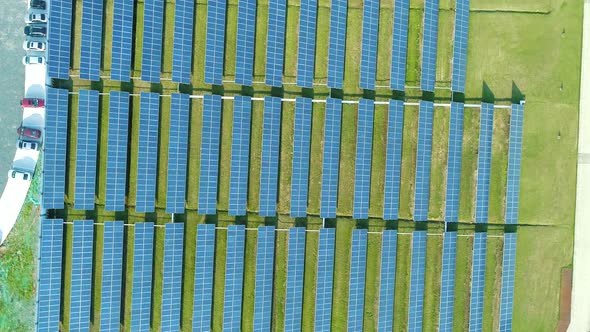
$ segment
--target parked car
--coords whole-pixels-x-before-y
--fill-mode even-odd
[[[21,126],[16,130],[19,135],[31,138],[40,138],[41,136],[41,132],[40,130]]]
[[[24,34],[28,36],[35,37],[45,37],[47,33],[47,28],[43,25],[26,25],[24,29]]]
[[[44,107],[44,99],[32,98],[23,98],[20,103],[22,107],[29,107],[33,108]]]
[[[39,148],[39,143],[22,140],[18,140],[17,143],[17,149],[26,150],[38,150]]]
[[[11,178],[26,181],[31,181],[32,175],[31,173],[24,171],[17,170],[13,169],[10,169],[8,173],[8,177]]]
[[[25,18],[25,22],[28,23],[47,23],[47,15],[43,13],[32,13],[34,14],[30,14]]]
[[[32,8],[45,10],[46,8],[46,1],[42,0],[31,0],[30,3],[30,7]]]
[[[23,45],[23,49],[25,50],[38,51],[45,51],[46,47],[46,45],[44,42],[30,41],[24,41]]]
[[[28,56],[24,56],[22,61],[24,65],[30,65],[41,64],[45,64],[45,58],[41,56],[30,56],[26,55]]]

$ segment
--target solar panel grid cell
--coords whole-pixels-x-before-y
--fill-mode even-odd
[[[363,6],[363,17],[362,40],[361,53],[360,76],[360,88],[364,89],[373,90],[375,89],[376,70],[377,60],[378,37],[379,23],[379,0],[365,0]]]
[[[265,81],[266,85],[277,87],[282,87],[282,79],[284,55],[285,39],[286,11],[286,0],[269,0],[268,19],[268,25],[267,44]]]
[[[90,328],[90,316],[91,294],[88,290],[92,288],[93,256],[93,220],[76,220],[73,224],[73,240],[70,291],[70,308],[69,331],[88,331]]]
[[[436,75],[437,43],[438,35],[438,30],[439,0],[425,0],[424,18],[422,60],[421,90],[431,92],[435,91],[434,90]]]
[[[308,88],[313,88],[315,58],[316,36],[317,6],[317,0],[302,0],[301,4],[299,20],[299,29],[297,75],[297,86]]]
[[[250,142],[251,112],[252,105],[250,96],[236,96],[234,100],[234,110],[233,115],[232,138],[231,163],[229,202],[229,207],[228,214],[232,216],[239,216],[246,215],[248,186]]]
[[[252,81],[254,57],[256,22],[256,0],[240,0],[238,4],[237,38],[236,54],[235,77],[235,83],[248,86],[252,86]]]
[[[176,0],[175,4],[174,25],[174,38],[173,49],[172,72],[172,81],[177,83],[190,84],[192,67],[191,66],[192,61],[193,37],[194,13],[194,0]]]
[[[100,331],[117,331],[120,327],[121,298],[122,290],[122,264],[124,228],[123,221],[113,221],[109,222],[105,222],[103,228],[102,274],[100,312]]]
[[[275,226],[261,226],[258,229],[256,262],[256,277],[253,326],[254,331],[271,331],[273,284],[274,258],[275,230]]]
[[[385,230],[382,234],[381,267],[380,265],[379,303],[378,320],[378,332],[384,332],[391,331],[393,324],[395,289],[396,260],[397,240],[397,230]]]
[[[155,208],[156,182],[156,174],[158,151],[159,115],[159,94],[153,93],[141,92],[140,97],[140,107],[139,140],[142,143],[138,145],[137,173],[136,188],[136,212],[154,212]]]
[[[480,126],[479,137],[478,160],[477,181],[476,190],[476,196],[475,219],[476,223],[488,223],[489,198],[491,165],[492,143],[492,138],[494,111],[494,104],[482,103],[482,106],[480,114]]]
[[[346,42],[347,6],[347,0],[332,0],[330,8],[330,31],[329,38],[328,71],[327,85],[329,88],[342,89],[344,77],[345,46]]]
[[[142,65],[141,80],[154,83],[160,83],[160,76],[162,56],[162,37],[164,6],[164,0],[145,0],[144,4],[143,33],[142,58]]]
[[[186,182],[188,155],[189,112],[190,104],[189,95],[173,93],[171,97],[170,128],[168,150],[168,164],[167,185],[166,208],[166,213],[184,213],[185,209],[186,187]]]
[[[266,96],[264,104],[264,116],[262,140],[262,151],[261,162],[259,215],[267,217],[276,215],[276,207],[278,180],[278,168],[280,143],[281,109],[281,98],[277,97],[270,97]]]
[[[43,177],[42,178],[43,183],[42,196],[43,194],[42,204],[45,209],[64,209],[65,181],[65,174],[67,139],[68,109],[68,90],[47,87],[45,111],[45,134],[43,147],[44,157]]]
[[[420,101],[417,147],[415,189],[414,216],[414,221],[427,221],[428,215],[430,184],[431,158],[432,142],[433,115],[434,111],[432,102],[428,101]]]
[[[338,99],[328,98],[326,102],[323,157],[321,195],[320,218],[335,218],[336,216],[339,168],[340,152],[341,118],[342,106],[342,100]]]
[[[409,304],[408,331],[422,331],[422,325],[424,297],[424,286],[425,268],[427,236],[426,231],[414,231],[412,237],[412,255],[411,268],[410,285]]]
[[[85,29],[84,47],[80,47],[80,78],[96,81],[100,81],[100,74],[102,51],[102,36],[103,0],[82,0],[82,25]]]
[[[310,152],[311,132],[312,100],[309,98],[298,97],[296,100],[295,111],[293,147],[293,157],[291,185],[291,200],[290,213],[291,217],[305,217],[307,214],[307,207],[309,180],[309,168]]]
[[[95,90],[79,90],[78,118],[78,127],[76,153],[75,189],[74,198],[74,208],[77,210],[94,210],[94,205],[95,191],[97,154],[98,130],[99,93]]]
[[[151,309],[152,270],[153,254],[154,225],[153,222],[139,222],[134,225],[133,274],[131,309],[131,330],[136,331],[146,331],[150,329]]]
[[[403,100],[389,100],[388,126],[387,133],[386,158],[385,178],[384,191],[384,201],[383,220],[398,220],[401,173],[402,142],[403,136],[404,108]]]
[[[230,225],[227,230],[227,250],[226,257],[224,299],[223,320],[223,331],[239,331],[241,327],[242,295],[243,283],[244,261],[245,229],[245,225]]]
[[[216,214],[216,210],[219,164],[219,145],[221,114],[221,96],[217,95],[205,95],[203,103],[203,121],[201,145],[201,150],[200,154],[201,158],[198,203],[198,209],[200,214]]]
[[[469,21],[469,0],[456,0],[456,8],[454,40],[452,78],[452,91],[464,93],[465,89],[466,62],[467,58],[468,29]]]
[[[285,331],[290,332],[301,331],[302,319],[303,297],[303,286],[304,274],[306,230],[304,227],[294,227],[289,229],[287,272],[285,303]]]
[[[114,0],[114,8],[118,8],[113,13],[112,49],[111,50],[112,59],[111,64],[111,79],[120,81],[129,82],[130,80],[130,76],[132,53],[132,42],[133,28],[132,28],[134,13],[134,0]]]
[[[192,326],[194,331],[205,331],[211,329],[211,317],[213,290],[214,251],[215,251],[215,224],[197,224],[197,230],[196,243],[195,266],[193,302],[193,321]]]
[[[503,332],[506,331],[512,331],[513,303],[514,301],[514,277],[516,258],[516,247],[517,233],[504,233],[504,245],[502,269],[502,279],[500,307],[500,317],[499,330]]]
[[[460,185],[461,175],[462,151],[463,131],[464,103],[451,102],[449,133],[448,155],[447,170],[447,182],[445,208],[445,222],[458,222]]]
[[[210,84],[221,85],[223,78],[224,51],[225,49],[225,32],[226,10],[226,0],[212,0],[207,2],[207,24],[206,41],[205,64],[205,70],[204,77],[205,83]]]
[[[332,297],[334,261],[335,235],[335,228],[321,228],[319,236],[318,258],[316,292],[315,319],[314,331],[330,331],[331,327]]]
[[[393,30],[392,53],[392,60],[390,77],[390,86],[392,90],[405,91],[406,62],[407,56],[408,31],[409,11],[409,1],[405,0],[394,0],[394,7]]]
[[[182,295],[183,250],[184,228],[184,223],[167,223],[165,227],[164,252],[162,293],[161,331],[179,331],[180,327]]]
[[[60,322],[61,288],[62,274],[62,257],[63,235],[63,219],[46,219],[42,218],[40,229],[39,252],[37,282],[36,331],[50,332],[59,330]]]
[[[70,58],[71,48],[72,18],[72,0],[53,0],[49,9],[51,18],[48,22],[47,73],[50,78],[65,79],[69,79]]]
[[[127,156],[129,120],[129,93],[120,91],[110,91],[109,98],[109,125],[108,130],[107,153],[106,187],[105,208],[106,211],[121,211],[125,210],[126,183],[127,175]]]
[[[442,265],[441,280],[440,303],[439,331],[453,331],[454,300],[456,255],[457,237],[457,232],[445,232],[443,240],[443,250]]]
[[[518,220],[519,194],[520,190],[520,176],[522,145],[522,134],[524,105],[513,104],[511,114],[508,161],[507,182],[505,224],[516,224]]]
[[[358,109],[357,139],[356,146],[355,171],[353,218],[358,219],[367,219],[369,215],[369,204],[371,180],[372,145],[373,135],[374,101],[367,99],[360,99]]]
[[[472,272],[471,285],[469,331],[481,331],[483,327],[484,294],[486,261],[487,242],[487,233],[483,232],[475,233],[473,248]]]
[[[349,332],[362,331],[363,329],[364,308],[366,267],[367,259],[367,229],[355,229],[352,233],[351,257],[349,293],[348,312],[348,323],[347,327]]]

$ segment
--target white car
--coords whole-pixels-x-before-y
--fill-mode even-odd
[[[28,56],[28,55],[23,57],[22,62],[25,65],[43,64],[47,63],[45,61],[45,58],[41,56]]]
[[[25,23],[47,23],[47,15],[43,13],[32,13],[34,14],[29,14],[25,19]]]
[[[11,178],[26,181],[31,181],[32,175],[31,173],[23,171],[11,169],[8,173],[8,177]]]
[[[17,149],[28,150],[38,150],[39,146],[39,144],[35,142],[31,142],[22,140],[18,140],[17,143]]]
[[[44,42],[32,41],[24,41],[23,45],[23,49],[25,50],[40,51],[45,51],[46,47],[46,45]]]

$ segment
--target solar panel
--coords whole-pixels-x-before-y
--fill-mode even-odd
[[[266,85],[277,87],[282,87],[282,82],[283,65],[284,57],[284,52],[286,16],[287,0],[269,0],[268,19],[268,24],[267,43],[265,81]]]
[[[453,331],[454,298],[455,282],[455,276],[457,237],[457,232],[445,232],[443,239],[443,252],[442,263],[440,301],[439,331]]]
[[[131,330],[138,331],[146,331],[150,329],[151,307],[152,269],[153,256],[154,222],[139,222],[134,224],[134,234],[133,269],[132,300],[131,307]]]
[[[62,274],[62,256],[63,234],[63,219],[49,219],[41,218],[38,265],[37,276],[37,295],[36,318],[36,331],[59,331],[60,321],[61,288]]]
[[[315,319],[315,331],[330,331],[331,323],[333,277],[334,263],[335,241],[335,228],[321,228],[319,235],[318,260],[316,292]]]
[[[513,104],[511,115],[508,160],[507,182],[505,224],[516,224],[518,221],[519,196],[520,188],[520,173],[521,163],[522,141],[522,131],[524,106],[519,104]]]
[[[100,301],[100,327],[101,331],[115,331],[120,328],[122,284],[123,254],[124,226],[122,221],[113,221],[104,223],[102,262],[101,303]]]
[[[193,324],[192,326],[194,331],[203,331],[211,329],[211,315],[213,291],[213,277],[214,263],[215,241],[215,224],[197,224],[196,246],[195,265],[193,304]]]
[[[47,73],[50,78],[69,79],[70,58],[71,46],[72,20],[72,0],[52,0],[49,15],[51,18],[48,22],[48,42],[47,53],[48,57],[47,66]]]
[[[476,196],[475,219],[476,223],[488,223],[489,192],[491,167],[492,142],[492,138],[494,110],[494,104],[482,103],[480,122],[478,157],[477,184],[476,187]]]
[[[74,208],[77,210],[93,210],[94,206],[97,156],[98,130],[99,93],[95,90],[80,90],[79,93],[77,138],[76,159],[75,189],[74,198]]]
[[[379,0],[365,0],[363,4],[363,20],[362,39],[361,52],[360,75],[360,88],[364,89],[375,90],[376,69],[377,61],[378,36],[379,22]]]
[[[163,24],[164,0],[144,0],[143,36],[142,55],[141,80],[153,83],[160,83],[160,76],[162,56],[162,34]]]
[[[254,331],[271,331],[273,285],[274,257],[275,233],[275,226],[262,226],[258,228],[256,263],[256,277],[254,311]]]
[[[129,93],[120,91],[110,91],[109,98],[109,113],[108,117],[109,121],[107,148],[106,192],[105,207],[105,211],[124,211],[125,207],[127,168],[127,156],[129,121]]]
[[[328,62],[328,68],[327,87],[335,89],[342,89],[343,85],[344,75],[345,47],[346,43],[347,11],[347,0],[331,0],[330,13],[330,30],[329,39]]]
[[[406,62],[407,56],[408,32],[409,10],[409,1],[405,0],[394,0],[393,36],[392,45],[392,60],[390,77],[390,86],[392,90],[405,91]]]
[[[402,144],[403,136],[404,108],[403,100],[389,100],[388,126],[387,133],[386,158],[385,178],[384,191],[384,201],[383,220],[398,220],[401,173]]]
[[[114,0],[114,8],[118,9],[113,11],[112,44],[111,54],[112,58],[111,67],[111,79],[126,82],[130,82],[130,75],[132,55],[132,42],[134,15],[134,0]]]
[[[465,91],[465,81],[467,52],[468,36],[469,14],[469,0],[456,0],[456,9],[454,38],[452,84],[452,91],[464,93]]]
[[[136,212],[154,212],[155,208],[156,185],[157,177],[156,170],[158,154],[159,113],[159,94],[153,93],[141,92],[140,97],[140,107],[139,140],[142,143],[138,145],[137,176],[136,183]]]
[[[427,235],[426,231],[414,231],[412,237],[412,256],[411,267],[410,286],[408,328],[409,331],[421,331],[422,328],[424,293],[424,287],[425,267],[426,255]]]
[[[499,331],[512,331],[513,301],[514,303],[514,278],[516,258],[516,247],[517,233],[504,233],[504,240],[503,262],[502,273],[502,282],[500,306],[500,316]]]
[[[231,216],[241,216],[246,215],[248,186],[250,142],[251,112],[252,105],[250,96],[234,96],[234,102],[232,135],[231,164],[229,202],[228,214]]]
[[[484,293],[485,277],[485,268],[487,244],[487,233],[483,232],[475,233],[473,249],[473,256],[472,271],[471,286],[470,309],[469,327],[470,331],[481,331],[483,326]]]
[[[44,153],[43,160],[43,175],[42,204],[45,209],[64,209],[66,151],[67,147],[68,105],[68,90],[47,87],[45,107],[45,129],[43,149]]]
[[[92,289],[93,259],[93,220],[76,220],[73,224],[73,236],[72,259],[70,291],[70,308],[69,331],[88,331],[90,328],[90,317],[91,295],[90,289]]]
[[[238,4],[237,33],[235,76],[235,83],[242,85],[251,86],[252,82],[254,55],[256,24],[256,0],[240,0]]]
[[[174,93],[171,96],[170,128],[168,150],[168,163],[167,186],[166,209],[166,213],[185,213],[186,184],[188,154],[189,112],[190,104],[189,95]]]
[[[80,78],[96,81],[100,81],[100,74],[102,51],[102,34],[103,0],[82,0],[82,25],[85,29],[84,46],[80,48]]]
[[[302,0],[300,9],[299,24],[298,56],[297,69],[297,86],[308,88],[313,88],[315,59],[316,37],[317,7],[317,0]]]
[[[391,331],[393,324],[395,289],[396,260],[397,238],[397,230],[385,230],[382,234],[381,262],[380,271],[379,298],[378,325],[378,332],[384,332]]]
[[[194,13],[194,1],[190,0],[176,0],[175,4],[174,25],[174,42],[173,49],[172,72],[172,81],[178,83],[189,84],[191,83],[192,61],[193,37]]]
[[[358,109],[357,139],[356,146],[355,177],[353,216],[356,219],[367,219],[369,214],[369,204],[371,180],[372,147],[373,133],[374,101],[367,99],[360,99]]]
[[[309,175],[310,144],[311,136],[312,102],[310,98],[297,97],[296,101],[295,110],[292,169],[291,186],[291,196],[290,217],[306,217],[307,213],[306,210],[308,197]]]
[[[276,207],[278,180],[278,168],[280,143],[281,109],[281,98],[265,96],[264,113],[264,118],[262,140],[261,172],[260,177],[259,212],[260,216],[276,216]]]
[[[367,229],[355,229],[352,233],[351,256],[350,276],[348,310],[348,331],[362,331],[363,329],[365,286],[365,278],[367,258]]]
[[[305,260],[305,245],[306,231],[305,227],[294,227],[289,229],[287,268],[287,275],[285,301],[285,320],[284,331],[301,331],[302,319],[303,297],[304,264]]]
[[[200,173],[198,203],[198,209],[200,214],[216,214],[216,206],[218,182],[219,152],[220,123],[221,119],[221,96],[217,95],[205,95],[203,105],[203,121],[200,157],[201,162],[200,167]]]
[[[245,225],[230,225],[227,230],[227,247],[226,258],[225,281],[224,299],[223,322],[223,330],[228,331],[235,331],[240,330],[241,326],[242,293],[243,287],[244,256],[245,238]]]
[[[211,84],[222,85],[223,72],[225,41],[226,2],[226,0],[212,0],[207,2],[207,24],[206,41],[205,64],[205,70],[204,77],[205,83]]]
[[[415,188],[414,217],[414,221],[426,221],[428,217],[430,182],[431,155],[432,145],[433,111],[433,103],[428,101],[420,101],[419,122],[417,145],[416,169]]]
[[[451,102],[448,151],[447,176],[446,196],[445,207],[445,222],[458,222],[461,171],[462,153],[463,128],[464,114],[464,103]]]
[[[161,323],[161,331],[179,331],[180,329],[182,296],[183,254],[184,223],[167,223],[165,227],[163,274],[162,292]]]
[[[338,99],[328,98],[326,101],[323,158],[320,215],[321,218],[335,218],[337,205],[338,183],[340,151],[341,112],[342,100]]]
[[[437,45],[438,33],[438,22],[439,0],[425,0],[424,19],[423,38],[422,59],[421,90],[426,91],[433,92],[435,84],[436,74]]]

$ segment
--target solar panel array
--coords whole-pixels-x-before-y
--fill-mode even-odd
[[[141,80],[153,83],[160,83],[160,76],[162,57],[162,38],[164,7],[164,0],[144,0],[143,32],[142,59]]]
[[[447,169],[447,180],[445,206],[445,222],[458,222],[459,206],[460,185],[461,175],[462,150],[464,111],[464,103],[451,102],[449,129],[448,158]]]
[[[82,0],[82,25],[85,30],[84,47],[80,47],[80,78],[96,81],[100,81],[100,74],[102,51],[103,0]]]
[[[223,78],[223,70],[225,42],[226,1],[227,0],[212,0],[207,2],[207,24],[206,41],[205,64],[205,70],[204,77],[205,83],[212,84],[221,85]]]
[[[475,234],[473,248],[472,272],[471,285],[470,312],[469,327],[470,331],[481,331],[483,326],[484,293],[486,261],[487,241],[487,232],[477,232]]]
[[[347,14],[347,0],[331,0],[330,13],[330,30],[329,39],[328,62],[328,70],[327,85],[329,88],[342,89],[343,85],[344,75],[345,48],[346,40]]]
[[[79,93],[77,137],[76,160],[75,188],[74,199],[74,209],[79,210],[93,210],[94,206],[97,156],[98,130],[99,92],[95,90],[80,90]]]
[[[315,59],[316,37],[317,8],[318,4],[317,0],[302,0],[301,3],[299,21],[298,57],[297,70],[297,86],[302,87],[309,88],[313,87]]]
[[[457,232],[444,232],[443,245],[442,270],[441,275],[440,300],[439,331],[453,331],[453,325],[455,278],[456,255],[457,249]]]
[[[240,0],[238,4],[237,32],[236,43],[235,83],[238,84],[250,86],[252,85],[252,81],[254,58],[255,37],[256,25],[256,0]]]
[[[170,124],[168,151],[168,164],[167,185],[166,208],[166,213],[185,213],[186,184],[188,155],[188,143],[190,102],[189,95],[185,94],[173,93],[171,97]]]
[[[254,331],[271,331],[273,285],[274,257],[275,233],[275,226],[262,226],[258,228],[256,263],[255,296],[254,307]]]
[[[407,54],[408,34],[409,10],[409,1],[405,0],[394,0],[393,36],[392,45],[392,60],[390,78],[390,87],[392,90],[405,91],[406,63]]]
[[[242,295],[243,287],[244,258],[245,240],[245,225],[232,225],[227,228],[227,243],[225,275],[224,304],[223,315],[223,331],[235,331],[240,330],[241,326]]]
[[[45,134],[43,148],[44,153],[43,168],[43,175],[42,204],[45,209],[64,209],[66,156],[68,117],[68,90],[47,87],[46,95],[45,114]]]
[[[524,113],[524,106],[519,104],[513,104],[511,113],[509,145],[508,159],[507,182],[506,202],[505,223],[508,224],[516,224],[518,221],[519,195],[520,189],[520,173],[522,153],[522,130]]]
[[[159,94],[153,93],[141,92],[140,97],[140,107],[139,140],[142,143],[138,145],[137,176],[136,181],[136,212],[154,212],[155,208],[156,184],[157,176],[156,171],[157,167],[158,149],[159,117]]]
[[[465,82],[467,53],[468,33],[469,17],[469,0],[456,0],[456,8],[454,40],[452,76],[452,91],[464,93],[465,91]]]
[[[365,0],[363,4],[363,17],[362,40],[361,52],[360,75],[360,88],[364,89],[373,90],[375,89],[376,70],[377,60],[378,37],[379,23],[379,0]]]
[[[139,222],[134,224],[133,274],[131,312],[131,330],[138,331],[146,331],[150,329],[151,309],[152,270],[153,254],[154,226],[153,222]]]
[[[36,330],[49,332],[59,330],[60,322],[61,287],[62,275],[62,256],[63,234],[63,219],[47,219],[41,218],[37,280]]]
[[[417,146],[416,169],[415,188],[414,221],[427,221],[428,215],[430,184],[431,156],[432,144],[433,112],[434,114],[433,103],[429,101],[420,101],[420,105],[418,131]]]
[[[247,96],[235,96],[234,101],[233,117],[232,136],[231,161],[229,204],[228,214],[232,216],[241,216],[246,215],[248,187],[249,161],[250,145],[251,112],[252,108],[251,97]]]
[[[173,49],[172,72],[172,81],[177,83],[190,84],[192,68],[193,31],[194,19],[194,1],[190,0],[176,0],[175,4],[174,25],[174,38]]]
[[[316,293],[315,316],[315,323],[314,327],[315,331],[330,331],[331,323],[333,280],[334,263],[335,241],[335,228],[321,228],[319,234],[318,260],[317,273]]]
[[[338,185],[340,150],[340,142],[341,122],[342,100],[338,99],[328,98],[326,102],[324,138],[323,156],[320,215],[321,218],[335,218],[336,216]]]
[[[287,4],[287,0],[269,0],[268,19],[267,47],[266,52],[266,60],[265,83],[270,86],[278,87],[282,87],[282,79],[284,55],[285,39],[286,12]]]
[[[365,286],[366,269],[367,259],[367,229],[354,229],[352,233],[351,254],[350,279],[349,290],[348,315],[348,331],[362,331],[363,329]]]
[[[112,41],[111,58],[112,56],[111,67],[111,79],[126,82],[130,82],[130,75],[132,55],[132,43],[134,15],[134,0],[114,0],[114,8],[118,9],[113,11]]]
[[[93,262],[93,220],[76,220],[73,224],[72,267],[71,268],[70,297],[70,314],[69,327],[70,331],[89,331],[90,325],[91,292],[92,286]]]
[[[436,75],[437,46],[438,30],[439,0],[426,0],[425,3],[424,16],[422,57],[421,90],[431,92],[435,91],[434,90]]]
[[[47,67],[47,73],[50,78],[69,79],[70,58],[71,46],[72,20],[72,0],[52,0],[49,15],[51,18],[48,22],[48,45],[47,52],[48,56]]]
[[[216,205],[218,182],[219,155],[221,111],[221,96],[217,95],[205,95],[203,103],[203,114],[202,133],[200,157],[200,164],[198,204],[198,209],[200,214],[216,214]]]
[[[367,219],[369,214],[369,205],[371,181],[372,146],[373,134],[374,101],[367,99],[360,99],[358,107],[357,139],[356,146],[355,171],[354,197],[353,210],[353,218],[358,219]]]
[[[289,229],[287,268],[285,303],[285,320],[284,331],[300,331],[302,323],[303,297],[303,288],[305,261],[305,247],[306,231],[305,227],[294,227]]]
[[[264,100],[264,113],[262,141],[261,167],[260,176],[259,213],[259,215],[267,217],[276,215],[276,203],[277,197],[279,156],[281,120],[281,98],[267,96]]]
[[[492,138],[494,111],[494,104],[482,103],[480,115],[480,126],[479,137],[478,160],[477,181],[476,190],[476,196],[475,219],[476,223],[488,223],[488,218],[489,198],[492,149]]]
[[[120,328],[121,307],[123,262],[123,252],[124,228],[123,221],[113,221],[109,222],[104,222],[103,231],[102,271],[100,313],[100,330],[114,331]]]
[[[504,233],[504,243],[502,275],[502,282],[500,306],[500,316],[499,331],[512,331],[513,301],[514,303],[514,278],[516,258],[516,247],[517,233]]]
[[[161,331],[180,331],[181,310],[182,296],[183,255],[184,223],[167,223],[165,227],[164,252],[163,269],[161,320]]]
[[[402,100],[390,100],[389,105],[387,134],[386,159],[384,193],[384,201],[383,220],[398,220],[401,171],[402,148],[404,113],[404,105]]]
[[[109,113],[108,117],[109,121],[108,133],[107,152],[106,186],[105,211],[125,211],[126,184],[127,174],[127,158],[129,119],[129,93],[121,91],[110,91],[109,98]]]
[[[198,224],[197,227],[195,265],[195,269],[194,282],[192,327],[194,331],[204,331],[211,329],[211,316],[213,292],[213,276],[214,264],[215,242],[215,224]]]
[[[410,283],[408,329],[410,331],[421,331],[422,329],[423,308],[424,296],[424,285],[425,271],[427,236],[426,231],[414,231],[412,237],[412,253],[411,270]]]
[[[381,262],[380,271],[378,325],[378,331],[383,332],[390,331],[393,325],[395,290],[396,259],[397,239],[397,230],[384,230],[382,234]]]
[[[293,141],[292,175],[291,180],[291,200],[290,213],[291,217],[305,217],[307,214],[307,207],[309,180],[309,170],[310,150],[311,132],[312,110],[312,101],[310,98],[296,97],[295,113]]]

